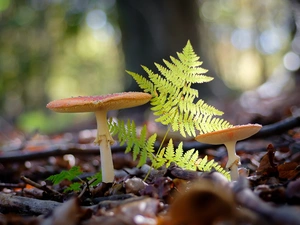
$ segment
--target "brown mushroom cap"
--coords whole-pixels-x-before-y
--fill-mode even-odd
[[[212,132],[199,135],[194,138],[199,142],[200,142],[208,144],[223,144],[227,142],[233,141],[237,141],[245,139],[253,135],[259,131],[262,127],[262,125],[258,124],[248,124],[244,125],[239,125],[235,126],[225,129]]]
[[[117,93],[104,95],[94,96],[84,96],[74,97],[57,100],[52,101],[45,106],[53,111],[65,113],[76,112],[93,112],[101,110],[105,110],[107,111],[133,107],[145,104],[150,100],[152,96],[150,94],[141,92],[125,92],[121,93]]]

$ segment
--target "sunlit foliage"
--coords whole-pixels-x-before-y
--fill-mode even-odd
[[[120,34],[114,21],[116,17],[115,6],[115,1],[29,1],[7,0],[1,1],[0,8],[0,113],[6,119],[19,121],[20,114],[28,113],[35,110],[42,110],[49,99],[54,99],[68,96],[102,94],[122,90],[122,83],[118,81],[124,72],[122,55],[119,48]],[[25,123],[24,114],[21,121]]]
[[[292,25],[292,12],[290,6],[289,1],[273,0],[264,1],[238,0],[203,0],[199,9],[199,15],[203,22],[202,33],[206,36],[202,38],[203,46],[209,46],[210,51],[205,51],[208,57],[214,62],[214,66],[219,75],[225,82],[231,88],[239,91],[243,91],[255,88],[262,83],[277,70],[283,68],[283,57],[290,48]],[[300,62],[298,56],[298,65]]]

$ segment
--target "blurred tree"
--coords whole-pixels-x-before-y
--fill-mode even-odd
[[[189,39],[195,51],[200,57],[200,60],[203,61],[203,67],[209,70],[209,75],[214,77],[214,81],[208,84],[196,85],[193,87],[201,89],[200,94],[202,98],[210,98],[223,97],[228,94],[229,90],[221,79],[216,75],[215,66],[215,62],[210,61],[207,53],[212,50],[202,41],[207,38],[201,17],[199,15],[199,9],[203,1],[193,0],[186,1],[178,0],[156,0],[150,1],[128,0],[117,0],[117,6],[119,18],[118,22],[122,35],[122,45],[125,58],[125,66],[126,70],[132,71],[142,75],[145,74],[140,65],[144,65],[157,72],[153,62],[163,64],[162,59],[170,60],[170,56],[176,57],[176,52],[180,52]],[[125,75],[125,90],[139,90],[138,86],[131,78]]]
[[[141,68],[141,64],[154,69],[154,62],[161,63],[163,59],[169,59],[169,56],[173,56],[185,46],[187,40],[190,40],[195,50],[199,53],[199,39],[200,41],[199,29],[198,2],[195,0],[186,1],[178,0],[162,0],[143,1],[135,0],[118,0],[117,4],[119,15],[119,24],[122,35],[122,44],[125,57],[125,61],[126,69],[132,71],[142,74],[144,73]],[[125,90],[139,90],[138,86],[130,77],[126,76],[125,85]]]
[[[4,116],[10,119],[15,119],[23,110],[32,109],[38,109],[33,106],[39,106],[44,102],[47,97],[43,88],[43,84],[49,74],[49,65],[51,61],[53,40],[47,32],[46,25],[46,14],[42,10],[36,10],[28,5],[26,1],[10,1],[10,7],[5,11],[1,12],[0,28],[1,32],[0,44],[1,48],[0,59],[0,68],[1,80],[0,91],[1,94],[0,99],[1,113],[5,114]]]
[[[26,116],[36,117],[35,111],[39,111],[41,120],[33,126],[45,127],[51,123],[47,119],[45,104],[51,99],[77,95],[102,94],[121,90],[122,84],[114,82],[121,75],[120,71],[124,70],[122,66],[122,58],[118,46],[119,39],[116,24],[112,24],[116,17],[115,0],[84,1],[24,0],[0,0],[0,115],[5,120],[14,125],[21,121],[28,124],[33,122],[34,118],[26,121],[21,118]],[[0,119],[0,129],[3,127]]]

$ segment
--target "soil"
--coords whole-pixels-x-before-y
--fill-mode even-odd
[[[100,183],[93,185],[87,179],[99,171],[99,149],[93,142],[95,135],[95,130],[82,130],[78,132],[67,132],[55,135],[44,135],[40,133],[36,133],[24,138],[17,130],[6,134],[9,141],[3,142],[0,153],[0,224],[83,224],[87,225],[96,224],[152,225],[157,224],[167,225],[186,224],[260,224],[284,224],[291,225],[300,223],[300,116],[282,116],[279,120],[264,126],[258,134],[237,144],[237,154],[241,157],[240,178],[236,181],[229,181],[220,173],[213,171],[193,171],[185,170],[173,164],[169,167],[156,170],[152,169],[148,164],[137,169],[137,161],[132,161],[132,155],[124,153],[125,147],[115,143],[112,148],[115,171],[115,183]],[[185,140],[184,150],[194,148],[198,150],[200,158],[208,155],[208,159],[213,159],[225,167],[227,160],[227,154],[224,146],[205,145],[191,140]],[[74,166],[79,166],[83,173],[73,180],[65,180],[56,185],[46,179],[52,175],[57,174],[64,170],[68,170]],[[71,184],[79,181],[83,181],[76,191],[67,190]],[[175,136],[175,144],[180,140]]]

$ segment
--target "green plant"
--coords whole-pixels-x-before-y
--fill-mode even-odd
[[[148,79],[134,72],[127,71],[135,80],[142,89],[152,95],[150,102],[153,107],[151,109],[157,117],[156,122],[160,122],[164,125],[168,125],[175,131],[179,131],[182,136],[186,138],[186,134],[195,137],[196,135],[196,130],[201,133],[205,133],[227,128],[232,126],[228,121],[215,117],[222,115],[223,112],[205,103],[202,99],[196,100],[198,97],[198,91],[191,86],[196,83],[202,83],[211,81],[213,78],[208,76],[202,75],[208,71],[201,67],[202,63],[199,58],[195,53],[189,41],[188,41],[182,53],[177,53],[179,59],[170,56],[171,62],[164,60],[163,61],[167,67],[165,67],[157,63],[154,63],[160,74],[153,72],[145,66],[141,66],[148,75]]]
[[[110,132],[113,136],[117,136],[121,146],[122,145],[127,144],[125,151],[125,153],[132,152],[133,156],[133,161],[139,158],[139,162],[137,166],[138,168],[145,164],[148,157],[153,162],[154,152],[154,144],[156,140],[157,134],[153,134],[147,139],[146,135],[147,131],[146,125],[143,126],[139,135],[137,135],[136,126],[133,121],[128,120],[126,124],[123,120],[119,120],[115,122],[111,120],[109,122],[109,128]]]
[[[229,173],[212,160],[208,162],[206,156],[203,160],[198,158],[198,153],[194,148],[183,153],[182,142],[178,145],[177,149],[174,149],[173,141],[170,139],[167,147],[163,147],[164,142],[170,130],[179,131],[183,137],[190,136],[196,136],[196,130],[201,134],[232,127],[229,122],[216,116],[221,116],[223,112],[207,104],[201,99],[196,100],[198,97],[198,91],[191,86],[196,83],[210,82],[213,78],[208,76],[202,75],[208,71],[201,67],[202,63],[199,58],[195,53],[189,41],[188,41],[182,53],[177,53],[179,59],[170,56],[171,62],[164,60],[166,67],[156,63],[154,63],[160,74],[155,73],[145,66],[141,66],[148,75],[148,79],[134,72],[127,71],[128,74],[132,76],[141,88],[152,95],[150,102],[152,106],[151,109],[157,117],[156,121],[168,126],[167,131],[155,156],[154,153],[154,143],[156,139],[156,134],[154,134],[146,141],[146,126],[143,127],[139,139],[136,135],[136,128],[134,122],[128,121],[126,126],[121,120],[116,123],[110,122],[110,127],[112,134],[117,135],[121,145],[127,143],[126,153],[132,151],[134,160],[139,155],[139,161],[138,166],[145,164],[148,157],[154,168],[158,168],[164,165],[168,166],[173,162],[182,167],[187,169],[209,171],[213,168],[222,173],[229,179]]]
[[[109,124],[110,133],[114,136],[117,136],[121,146],[127,144],[126,148],[125,153],[132,152],[134,160],[138,159],[138,163],[137,167],[140,167],[146,163],[148,158],[150,160],[153,168],[157,169],[163,166],[169,167],[171,163],[175,163],[179,166],[185,169],[193,170],[206,171],[210,171],[215,170],[223,174],[228,179],[230,179],[230,174],[225,170],[216,162],[213,160],[208,161],[206,155],[203,159],[198,157],[198,152],[193,149],[184,152],[183,147],[183,142],[180,142],[176,149],[174,147],[173,141],[174,140],[170,139],[166,147],[160,146],[159,153],[155,155],[154,144],[158,135],[153,134],[147,139],[146,135],[147,131],[146,125],[145,124],[138,135],[136,131],[136,125],[133,121],[128,120],[126,124],[123,120],[118,120],[117,122],[110,120],[108,124]]]
[[[213,160],[208,161],[207,156],[203,158],[199,158],[198,153],[195,149],[191,149],[186,151],[185,153],[183,150],[183,142],[180,142],[176,149],[174,149],[174,147],[172,139],[170,139],[168,143],[167,147],[161,149],[160,153],[157,158],[154,162],[154,168],[158,168],[164,165],[166,165],[166,167],[169,167],[172,162],[176,163],[179,166],[185,169],[193,170],[206,171],[210,171],[215,170],[221,173],[229,179],[229,173],[222,168],[218,163]]]
[[[80,168],[79,166],[74,166],[69,170],[64,170],[57,174],[49,176],[46,180],[52,181],[51,182],[55,185],[60,183],[64,180],[68,180],[71,181],[76,178],[80,181],[71,183],[69,187],[65,189],[64,188],[64,192],[73,191],[80,191],[81,189],[82,184],[83,184],[86,182],[79,177],[83,172]],[[102,180],[101,172],[99,172],[88,178],[86,179],[93,182],[89,183],[89,186],[95,186],[101,182]]]

